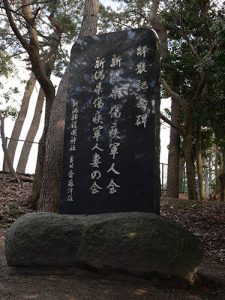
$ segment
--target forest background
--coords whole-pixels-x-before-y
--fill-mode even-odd
[[[220,200],[224,201],[225,177],[225,132],[224,117],[225,113],[224,102],[224,68],[225,62],[224,45],[225,41],[224,14],[224,1],[201,0],[195,1],[177,1],[173,0],[159,1],[120,1],[118,8],[99,5],[98,1],[37,1],[31,2],[23,0],[21,6],[18,2],[3,0],[1,6],[2,10],[1,43],[1,62],[2,102],[5,106],[1,111],[2,129],[4,119],[10,115],[16,117],[19,122],[16,127],[18,133],[19,123],[23,124],[24,116],[20,117],[15,108],[10,101],[18,95],[18,84],[5,92],[3,82],[15,73],[14,58],[19,59],[21,66],[25,64],[27,71],[45,65],[45,68],[38,73],[31,74],[23,98],[31,100],[31,106],[35,106],[31,96],[25,93],[35,90],[34,81],[39,81],[42,87],[38,93],[39,104],[38,113],[39,122],[44,99],[46,100],[45,124],[41,142],[39,146],[39,165],[37,169],[32,197],[34,202],[39,201],[40,209],[57,210],[57,200],[53,200],[59,194],[58,189],[49,194],[50,186],[46,187],[42,179],[44,175],[52,180],[52,187],[55,187],[58,180],[57,170],[53,174],[48,174],[46,162],[51,163],[58,168],[47,156],[51,151],[51,146],[56,140],[48,143],[49,147],[46,153],[46,140],[50,117],[51,106],[55,97],[55,80],[49,80],[54,75],[62,76],[68,61],[68,46],[78,37],[85,3],[86,8],[95,5],[98,27],[92,30],[101,33],[129,28],[146,27],[151,27],[158,33],[162,60],[161,71],[162,97],[171,97],[172,101],[171,110],[167,109],[161,116],[162,121],[171,125],[168,167],[167,196],[178,197],[180,190],[181,169],[186,169],[188,198],[204,200],[209,195],[205,193],[205,173],[209,171],[213,183],[211,189],[215,195],[220,194]],[[13,160],[15,153],[15,141],[11,140],[8,146],[9,157]],[[19,162],[17,168],[18,173],[24,173],[24,157],[27,161],[27,153]],[[35,51],[38,47],[39,56],[35,56]],[[60,84],[57,93],[60,94]]]

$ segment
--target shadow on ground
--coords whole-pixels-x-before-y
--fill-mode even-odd
[[[195,287],[191,287],[183,286],[178,282],[154,278],[149,279],[137,278],[122,274],[114,274],[108,275],[98,274],[92,271],[77,269],[70,270],[54,269],[31,269],[21,268],[17,269],[8,267],[4,256],[3,245],[1,245],[0,252],[0,300],[22,300],[26,299],[43,300],[56,300],[60,299],[67,300],[136,300],[150,300],[189,299],[225,299],[225,279],[222,273],[217,271],[213,274],[209,274],[209,270],[204,270],[204,266],[201,267],[198,281]]]

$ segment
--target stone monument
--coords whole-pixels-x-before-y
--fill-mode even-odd
[[[69,74],[69,86],[64,141],[64,155],[62,173],[61,198],[60,213],[89,214],[133,211],[159,213],[159,110],[160,106],[159,93],[159,58],[156,33],[149,29],[134,29],[130,30],[80,38],[72,47]]]
[[[137,276],[150,276],[158,274],[171,278],[175,276],[192,283],[195,278],[202,255],[202,246],[200,241],[180,225],[165,218],[158,216],[159,212],[159,92],[158,84],[159,72],[159,61],[157,47],[157,39],[154,31],[147,29],[137,29],[83,38],[78,40],[73,47],[70,64],[64,148],[64,158],[62,170],[62,178],[60,214],[44,213],[34,213],[25,215],[15,222],[7,232],[5,247],[6,258],[9,265],[15,267],[82,267],[110,273],[118,270]]]

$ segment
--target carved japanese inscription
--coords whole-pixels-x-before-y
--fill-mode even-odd
[[[72,47],[69,71],[69,86],[64,141],[64,154],[62,171],[60,212],[71,214],[79,213],[86,214],[132,211],[159,212],[159,91],[158,86],[159,64],[157,48],[157,39],[154,31],[147,29],[131,30],[81,38]]]

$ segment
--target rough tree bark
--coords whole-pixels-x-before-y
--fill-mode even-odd
[[[195,175],[194,159],[193,148],[192,125],[193,127],[193,109],[191,108],[186,108],[185,129],[185,134],[183,135],[184,143],[184,153],[186,165],[186,170],[188,186],[188,198],[190,199],[197,200],[197,191]]]
[[[55,33],[58,38],[58,44],[52,45],[48,61],[46,63],[46,58],[41,59],[40,50],[40,44],[38,35],[38,31],[36,29],[36,15],[39,11],[32,12],[31,8],[32,4],[29,0],[22,0],[22,16],[26,23],[27,35],[23,35],[16,23],[12,12],[14,12],[10,5],[8,0],[3,0],[4,8],[10,25],[12,30],[19,41],[23,47],[28,53],[32,68],[32,70],[37,79],[45,94],[46,99],[45,124],[43,134],[39,144],[38,157],[36,169],[35,179],[33,184],[32,195],[33,198],[38,198],[40,191],[42,177],[43,171],[43,163],[45,155],[45,141],[47,134],[50,115],[51,106],[55,97],[55,89],[53,84],[50,79],[51,68],[54,64],[60,41],[62,32],[60,27],[52,26],[56,31]],[[50,16],[53,20],[55,11],[53,7],[53,10]]]
[[[180,157],[179,164],[179,192],[183,193],[184,192],[185,182],[184,183],[185,177],[185,168],[184,166],[185,162],[183,157]]]
[[[192,143],[192,136],[190,135],[186,135],[184,138],[185,156],[186,166],[186,170],[188,186],[188,198],[190,199],[197,200],[196,184],[195,177],[195,171],[193,162]]]
[[[201,138],[202,140],[201,133],[201,126],[200,123],[197,127],[196,152],[197,170],[198,178],[199,196],[200,200],[203,201],[205,200],[204,187],[203,170],[202,153],[202,143]]]
[[[180,158],[180,133],[175,128],[171,126],[170,129],[170,140],[168,158],[168,167],[167,186],[167,190],[166,195],[169,197],[179,198],[179,170],[180,164],[179,166]],[[172,99],[171,106],[171,121],[178,126],[179,126],[180,113],[180,105],[176,101]]]
[[[59,208],[60,194],[60,181],[62,160],[63,144],[63,138],[65,118],[66,102],[67,93],[68,85],[68,71],[66,71],[61,82],[55,99],[53,103],[48,136],[47,135],[46,148],[46,153],[43,177],[42,186],[40,197],[37,206],[38,210],[43,211],[50,211],[57,212]],[[97,29],[97,25],[99,4],[99,0],[86,0],[85,3],[84,15],[80,33],[80,36],[92,35],[96,34]]]
[[[164,79],[165,78],[160,78],[161,83],[164,87],[167,92],[175,101],[179,103],[182,109],[185,113],[185,116],[184,125],[178,125],[173,122],[165,117],[166,116],[161,115],[161,119],[178,131],[183,138],[184,142],[184,155],[186,164],[186,168],[188,188],[188,195],[189,199],[193,199],[197,200],[197,195],[195,177],[195,172],[193,160],[192,137],[192,131],[193,113],[192,108],[188,107],[187,107],[185,99],[174,91],[171,88]]]
[[[180,133],[175,128],[171,126],[170,133],[170,141],[168,159],[167,187],[167,193],[166,191],[167,196],[172,197],[179,198],[179,168],[180,146]],[[149,20],[151,25],[156,31],[159,37],[160,45],[160,51],[162,58],[166,58],[168,51],[167,33],[165,29],[161,23],[157,15],[160,3],[160,0],[153,0],[152,5],[149,16]],[[180,109],[180,104],[176,101],[172,99],[171,112],[171,121],[179,127]]]
[[[222,165],[219,176],[218,177],[219,186],[220,194],[220,201],[225,201],[225,147],[223,143],[221,143],[220,148],[222,161]],[[217,139],[223,141],[225,136],[225,129],[224,122],[223,118],[221,118],[217,120],[219,121],[217,122],[213,122],[212,125],[213,130]]]
[[[222,172],[221,173],[218,177],[220,185],[220,200],[221,202],[225,201],[225,149],[224,147],[220,147],[223,149],[221,149],[223,164]]]
[[[13,167],[13,164],[10,157],[8,152],[6,139],[5,135],[4,124],[5,118],[0,112],[0,130],[2,142],[2,147],[5,159],[9,168],[10,173],[12,176],[13,177],[19,181],[19,179]]]
[[[21,174],[24,174],[32,145],[32,141],[33,142],[38,130],[42,113],[44,100],[44,93],[42,89],[43,88],[40,88],[37,100],[33,118],[28,132],[25,141],[23,145],[18,163],[17,168],[17,172]]]
[[[215,157],[215,178],[218,178],[219,168],[219,161],[220,155],[219,150],[217,145],[215,143],[214,147]]]
[[[199,78],[200,80],[194,82],[194,86],[196,86],[195,92],[193,89],[193,94],[189,93],[185,98],[172,89],[164,79],[165,78],[161,78],[161,82],[166,92],[180,104],[181,109],[184,116],[184,120],[183,125],[178,126],[169,120],[163,116],[161,118],[170,125],[179,131],[182,136],[184,140],[184,143],[187,148],[184,149],[185,153],[186,166],[187,170],[188,188],[189,198],[197,200],[196,184],[195,179],[195,173],[193,161],[192,132],[193,112],[195,109],[198,102],[201,101],[201,97],[207,92],[207,86],[209,75],[209,70],[206,66],[196,78]],[[209,43],[207,50],[204,54],[193,44],[190,38],[193,32],[188,32],[186,25],[181,18],[177,18],[177,14],[173,15],[175,25],[178,25],[176,32],[180,37],[180,38],[185,40],[190,51],[197,61],[202,63],[204,66],[208,60],[216,49],[214,43],[213,39],[208,39]],[[202,5],[201,9],[205,11],[204,23],[208,28],[208,21],[207,16],[209,7],[204,1],[200,3]],[[173,8],[168,6],[169,10]],[[179,7],[182,9],[182,6]],[[179,85],[179,82],[176,83]]]
[[[32,73],[26,84],[26,85],[21,105],[21,107],[14,125],[10,140],[9,139],[8,149],[8,153],[13,165],[16,150],[18,142],[22,129],[24,121],[26,117],[29,104],[30,100],[36,81],[36,79],[33,73]],[[9,169],[6,165],[6,171],[10,170]]]
[[[159,43],[160,49],[160,53],[162,58],[164,58],[167,56],[168,50],[167,37],[167,33],[166,29],[162,26],[162,24],[159,19],[157,15],[159,8],[160,4],[160,0],[153,0],[149,15],[149,22],[152,27],[157,33],[159,37],[160,45]]]

